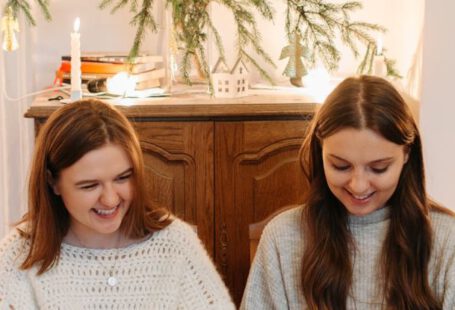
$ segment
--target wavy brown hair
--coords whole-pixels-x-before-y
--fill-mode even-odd
[[[409,158],[403,167],[396,190],[387,203],[390,207],[390,224],[383,246],[381,264],[385,309],[441,309],[442,303],[436,299],[429,285],[428,272],[428,265],[432,248],[432,230],[429,214],[430,210],[435,209],[441,212],[448,212],[430,200],[426,194],[421,139],[417,126],[406,103],[394,87],[384,79],[371,76],[361,76],[346,79],[330,94],[316,115],[303,144],[300,155],[301,162],[308,188],[305,198],[302,219],[305,238],[304,253],[302,263],[302,278],[303,294],[310,309],[345,309],[352,282],[352,262],[350,258],[354,245],[348,226],[348,212],[337,198],[331,193],[324,175],[322,156],[322,140],[345,128],[371,129],[395,144],[404,146],[409,151]]]
[[[139,239],[154,231],[164,228],[171,222],[170,213],[166,210],[152,206],[145,187],[143,156],[139,141],[134,129],[125,116],[114,107],[101,101],[93,99],[85,99],[64,106],[53,112],[40,131],[36,141],[29,180],[29,191],[28,211],[21,222],[26,225],[24,229],[21,225],[20,232],[30,241],[30,248],[28,254],[21,267],[27,269],[39,263],[39,275],[48,270],[58,261],[62,240],[69,230],[70,216],[60,196],[54,194],[49,179],[58,180],[61,171],[75,163],[87,153],[110,143],[118,145],[128,154],[132,164],[133,199],[120,227],[123,233],[132,239]]]

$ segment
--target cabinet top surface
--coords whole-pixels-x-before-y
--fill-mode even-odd
[[[280,116],[297,117],[313,114],[317,105],[316,101],[308,95],[272,90],[251,90],[248,96],[236,98],[217,98],[211,97],[207,94],[202,92],[183,93],[166,97],[145,98],[145,99],[120,98],[104,100],[113,104],[117,107],[128,117],[150,118],[183,117],[187,118],[196,117],[234,117],[257,116]],[[60,95],[67,97],[63,94],[58,92],[53,92],[43,96],[35,98],[32,104],[26,112],[24,117],[33,118],[46,118],[55,110],[63,105],[58,101],[49,101],[50,98]]]

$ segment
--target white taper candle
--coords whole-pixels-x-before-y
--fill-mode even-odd
[[[81,79],[81,60],[80,39],[80,35],[79,31],[80,23],[80,19],[81,18],[77,17],[74,23],[73,31],[71,34],[71,100],[78,100],[82,98]]]

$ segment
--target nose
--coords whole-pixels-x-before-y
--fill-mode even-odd
[[[117,206],[120,201],[120,197],[115,189],[112,185],[105,185],[103,189],[103,191],[100,197],[100,201],[104,206],[112,208],[116,206]]]
[[[365,194],[368,190],[370,186],[370,181],[369,181],[367,173],[359,169],[357,169],[353,174],[350,179],[348,187],[350,192],[356,195],[360,195]]]

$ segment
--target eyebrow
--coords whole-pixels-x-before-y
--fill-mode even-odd
[[[90,179],[88,180],[82,180],[75,183],[76,186],[80,186],[81,185],[93,183],[99,181],[95,179],[91,180]],[[129,168],[122,172],[117,175],[116,177],[119,177],[133,171],[133,169],[134,168],[130,167]]]
[[[382,163],[385,162],[391,161],[395,158],[391,157],[384,157],[386,158],[381,158],[370,162],[370,164]],[[342,161],[349,162],[349,161],[343,158],[333,154],[329,154],[329,156]]]

